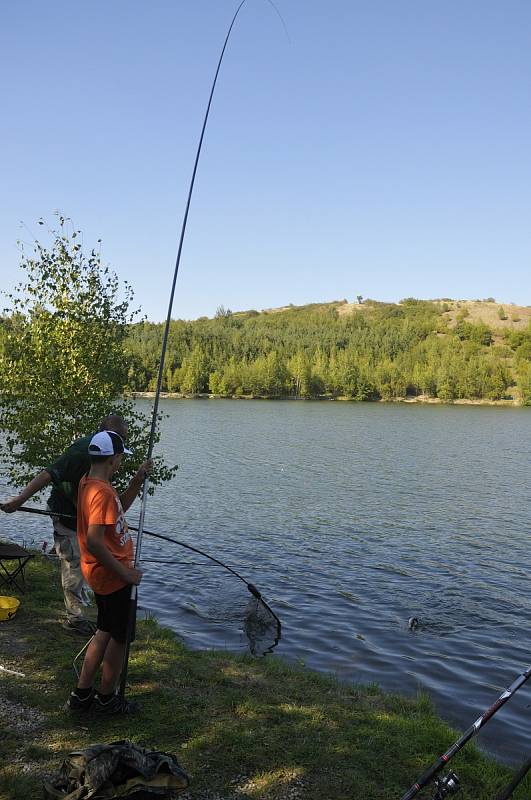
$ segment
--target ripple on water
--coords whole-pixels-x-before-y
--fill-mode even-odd
[[[509,685],[530,660],[525,626],[531,609],[527,571],[531,509],[527,452],[521,443],[529,440],[530,410],[516,409],[317,403],[250,403],[165,400],[161,445],[169,461],[182,466],[173,484],[158,490],[148,505],[149,529],[182,539],[233,565],[266,595],[283,621],[283,636],[276,653],[353,682],[379,683],[385,690],[415,693],[419,688],[428,690],[445,716],[462,730],[495,700],[500,688]],[[240,612],[249,596],[234,577],[208,565],[180,568],[146,564],[140,601],[193,647],[244,649],[249,646]],[[509,761],[519,761],[531,750],[528,702],[531,688],[525,687],[486,727],[479,741]],[[10,537],[50,541],[50,526],[41,518],[0,518]],[[177,558],[178,547],[145,541],[145,558]],[[408,631],[406,621],[415,615],[420,621],[417,631]],[[147,412],[151,403],[138,401]]]

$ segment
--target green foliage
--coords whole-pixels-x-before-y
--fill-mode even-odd
[[[311,361],[303,351],[299,350],[295,355],[290,358],[287,363],[287,368],[290,378],[290,389],[295,396],[302,397],[310,397],[312,394],[312,368]]]
[[[531,361],[531,339],[524,339],[520,345],[516,348],[515,353],[515,359],[517,363],[523,361]]]
[[[524,330],[521,328],[517,330],[511,329],[504,331],[504,338],[507,345],[515,352],[517,360],[528,358],[528,353],[531,352],[531,321]]]
[[[122,288],[116,275],[102,264],[100,254],[93,249],[87,255],[82,249],[80,231],[72,229],[67,219],[59,216],[59,229],[49,231],[51,241],[47,246],[35,240],[32,253],[28,254],[22,245],[20,266],[26,277],[8,296],[10,307],[2,321],[3,336],[0,351],[0,452],[12,481],[16,486],[26,482],[40,469],[53,462],[75,438],[96,430],[100,420],[110,412],[121,414],[129,423],[129,442],[136,455],[124,460],[122,484],[146,457],[150,421],[135,411],[132,402],[123,399],[122,394],[130,371],[125,350],[128,328],[137,312],[129,310],[134,294],[126,282]],[[151,484],[155,485],[171,477],[175,471],[158,458]],[[156,364],[150,364],[143,374],[148,377]]]
[[[206,391],[208,383],[208,375],[205,355],[197,343],[191,353],[184,358],[182,365],[178,373],[174,372],[175,382],[179,381],[181,392],[188,394],[197,394]]]
[[[503,306],[500,306],[497,313],[500,320],[507,320],[508,316]]]
[[[225,397],[246,396],[344,397],[355,400],[395,399],[422,394],[450,401],[465,398],[502,399],[514,381],[507,357],[514,354],[509,339],[502,353],[491,352],[492,330],[482,322],[474,324],[462,319],[455,329],[449,328],[442,304],[407,298],[399,305],[364,301],[363,309],[350,314],[338,314],[341,303],[317,304],[275,312],[217,313],[214,319],[202,318],[193,322],[177,320],[171,324],[164,389],[189,394],[208,392]],[[161,326],[143,322],[131,327],[127,347],[129,363],[128,386],[133,391],[147,390],[154,382],[162,332]]]
[[[472,323],[466,322],[462,320],[455,327],[455,333],[460,339],[464,341],[466,340],[474,342],[480,345],[489,346],[493,340],[492,330],[484,322]]]
[[[513,354],[512,350],[508,346],[503,344],[494,345],[491,350],[492,354],[496,357],[502,359],[508,359],[512,358]]]
[[[527,406],[531,406],[531,362],[525,362],[520,365],[518,385],[520,393],[522,405]]]

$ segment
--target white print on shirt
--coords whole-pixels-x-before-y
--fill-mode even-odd
[[[115,526],[115,532],[119,537],[118,544],[122,547],[131,539],[128,528],[127,521],[126,521],[121,503],[118,497],[114,497],[117,505],[118,517]]]

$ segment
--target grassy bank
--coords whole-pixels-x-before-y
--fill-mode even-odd
[[[427,698],[412,700],[384,694],[375,687],[352,687],[272,657],[258,660],[216,652],[194,652],[185,648],[173,634],[149,620],[141,621],[130,661],[130,695],[142,703],[141,713],[127,718],[106,719],[69,715],[61,708],[72,684],[71,660],[84,641],[64,631],[58,623],[62,613],[62,594],[56,565],[37,557],[28,568],[28,591],[15,618],[0,624],[0,664],[23,673],[25,677],[0,673],[0,799],[17,800],[41,796],[41,779],[56,772],[70,749],[123,738],[174,753],[191,777],[189,800],[321,799],[397,800],[422,769],[450,744],[456,735],[436,716]],[[455,767],[466,788],[458,797],[480,800],[492,800],[510,775],[507,770],[469,746],[456,760]],[[531,783],[525,784],[514,797],[529,798]]]

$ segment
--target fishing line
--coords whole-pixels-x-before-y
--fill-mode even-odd
[[[264,655],[272,651],[278,644],[281,638],[282,628],[280,620],[264,598],[256,586],[248,581],[232,567],[218,559],[197,548],[172,537],[144,530],[145,534],[157,539],[175,544],[185,548],[208,559],[215,564],[226,570],[241,581],[254,598],[247,607],[244,614],[244,628],[248,639],[251,653]],[[265,640],[268,645],[266,649],[262,647]],[[131,530],[137,530],[135,527],[131,526]]]
[[[273,618],[277,625],[279,639],[281,630],[281,623],[278,617],[263,598],[260,592],[256,586],[248,581],[239,573],[235,569],[216,558],[197,548],[174,538],[152,532],[153,531],[143,530],[146,535],[181,546],[210,560],[221,567],[227,570],[245,584],[248,590],[265,608]],[[137,531],[137,528],[130,526],[130,530]]]
[[[249,643],[250,652],[254,655],[264,655],[273,651],[281,639],[282,627],[280,620],[255,585],[242,576],[235,568],[199,549],[180,540],[144,529],[144,534],[148,536],[180,546],[209,560],[213,566],[220,567],[243,583],[252,596],[243,614],[243,627]],[[136,527],[130,525],[130,530],[137,531]],[[178,562],[189,566],[191,562]],[[163,561],[158,563],[166,564],[171,562]]]
[[[216,566],[216,564],[206,564],[203,562],[198,562],[184,561],[172,560],[143,558],[142,563],[154,563],[166,565],[177,565],[197,567]]]
[[[194,185],[205,132],[214,93],[221,66],[231,33],[240,11],[248,0],[241,0],[234,14],[225,38],[215,73],[203,122],[195,159],[185,208],[171,288],[161,351],[152,417],[147,457],[148,461],[152,457],[158,418],[158,410],[163,378],[165,358],[167,348],[176,283],[180,264],[183,244]],[[136,606],[138,590],[137,586],[133,584],[131,590],[130,606],[125,646],[124,661],[120,686],[120,694],[124,698],[126,686],[129,656],[132,633],[136,616]],[[134,563],[134,567],[137,568],[141,558],[142,541],[144,529],[145,512],[148,493],[148,479],[146,474],[144,478]],[[251,583],[246,586],[252,594]],[[278,11],[272,2],[268,0],[271,5]],[[259,595],[253,595],[259,599]]]

